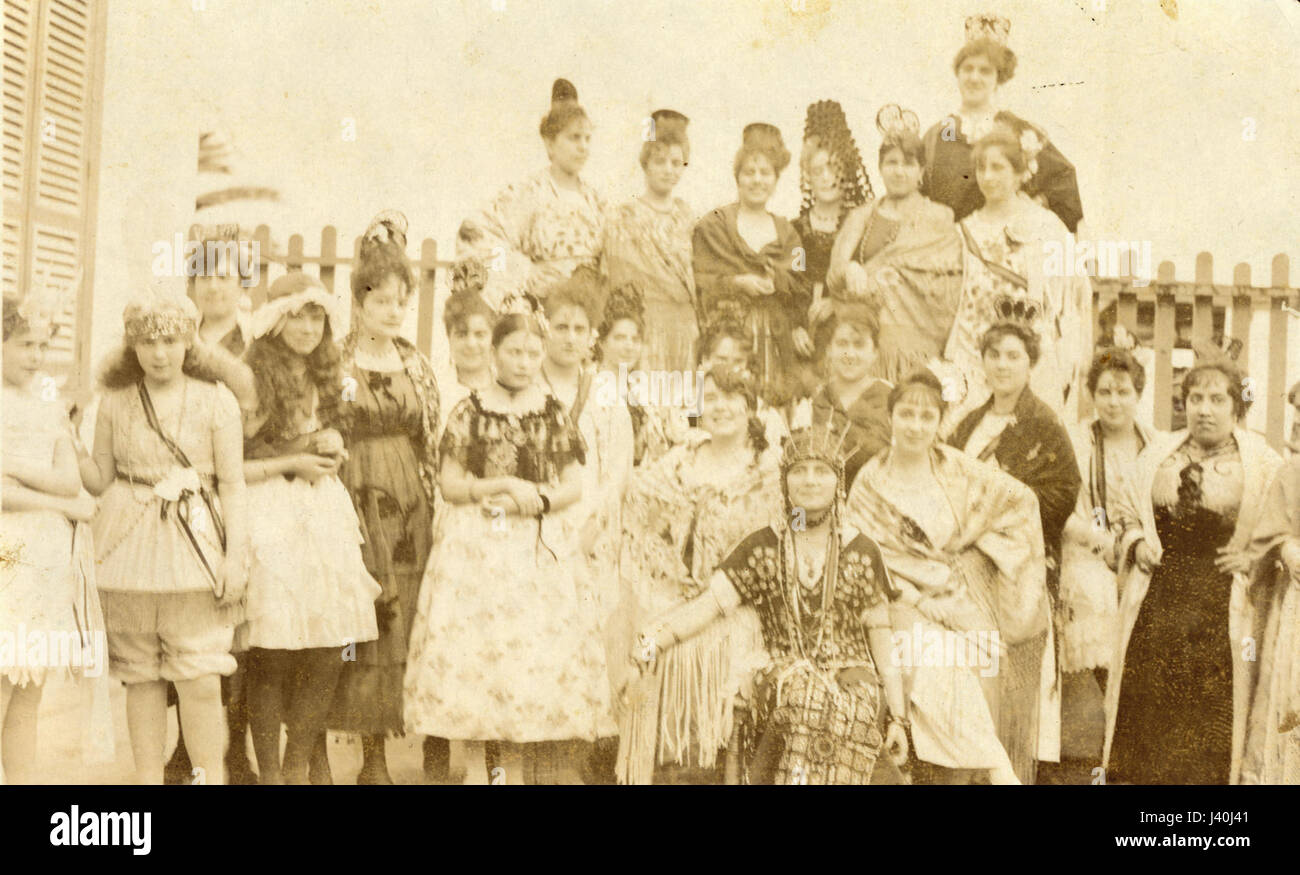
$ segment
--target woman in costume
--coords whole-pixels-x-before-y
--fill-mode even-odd
[[[986,202],[959,224],[965,246],[961,300],[943,358],[956,370],[949,376],[964,383],[964,398],[957,403],[951,417],[954,423],[988,398],[979,340],[992,323],[1008,318],[1023,322],[1039,335],[1042,354],[1029,379],[1034,393],[1053,409],[1068,402],[1077,404],[1077,392],[1073,391],[1082,358],[1091,348],[1091,283],[1061,262],[1069,233],[1053,213],[1032,200],[1021,188],[1032,174],[1039,146],[1027,132],[998,125],[974,144],[974,173]],[[954,394],[962,395],[959,383]]]
[[[45,681],[54,669],[90,680],[102,672],[104,625],[94,580],[93,552],[88,525],[96,506],[82,488],[71,424],[53,391],[52,378],[40,373],[55,329],[54,317],[62,300],[45,302],[43,294],[30,294],[23,300],[3,299],[3,483],[2,545],[6,558],[0,573],[0,640],[7,642],[0,668],[0,772],[7,783],[25,784],[37,782],[37,736],[39,707]],[[91,709],[83,715],[82,729],[107,730],[106,740],[111,750],[111,713],[101,726],[90,723],[98,714]],[[107,709],[107,690],[102,690],[103,711]]]
[[[755,412],[757,401],[752,379],[745,371],[715,367],[705,375],[701,397],[700,434],[634,475],[623,510],[624,526],[621,569],[633,589],[640,619],[656,617],[703,592],[720,561],[741,538],[758,528],[780,509],[777,468]],[[744,609],[716,622],[657,661],[652,672],[632,682],[619,729],[618,779],[622,783],[721,783],[718,752],[731,740],[736,697],[763,658],[761,630],[753,610]]]
[[[887,404],[893,385],[872,375],[872,367],[877,359],[880,329],[870,308],[859,305],[838,307],[829,318],[827,332],[829,338],[824,355],[828,378],[811,397],[812,423],[846,434],[845,483],[851,486],[863,463],[890,444],[890,421]]]
[[[803,247],[805,280],[811,291],[812,310],[809,324],[816,324],[823,308],[817,303],[826,298],[826,280],[833,244],[848,215],[873,197],[871,185],[842,109],[836,101],[825,100],[809,105],[807,112],[800,163],[801,212],[793,222]]]
[[[787,442],[780,462],[785,518],[748,534],[715,569],[704,592],[655,619],[639,637],[631,659],[648,667],[671,656],[675,648],[743,604],[758,613],[769,660],[756,677],[743,765],[748,784],[868,784],[882,745],[897,765],[905,761],[907,752],[906,704],[891,631],[889,601],[896,593],[878,545],[842,520],[844,492],[843,433],[824,427],[797,430]],[[884,739],[877,724],[886,704],[890,717]]]
[[[878,111],[876,125],[882,136],[878,164],[886,189],[886,195],[849,213],[831,251],[827,283],[832,306],[865,305],[876,311],[881,329],[881,343],[872,374],[894,382],[942,356],[953,325],[961,287],[962,249],[951,209],[927,199],[918,189],[925,163],[916,114],[889,104]]]
[[[247,580],[247,536],[241,409],[232,388],[245,398],[252,395],[249,369],[222,349],[196,342],[197,310],[184,293],[159,290],[130,303],[124,310],[125,348],[112,358],[100,381],[105,392],[97,414],[93,457],[81,450],[79,461],[83,484],[101,499],[94,523],[97,583],[104,611],[112,675],[127,685],[127,718],[138,781],[145,784],[163,783],[167,681],[175,685],[179,699],[178,711],[197,783],[224,784],[224,730],[219,677],[233,673],[237,664],[230,653]]]
[[[695,216],[686,202],[672,193],[689,161],[690,146],[686,131],[689,119],[674,110],[660,109],[651,114],[652,134],[641,147],[640,163],[645,175],[645,192],[612,209],[605,230],[603,262],[610,289],[634,284],[641,289],[648,307],[643,319],[644,366],[650,369],[681,372],[695,361],[695,347],[699,332],[699,315],[692,264],[692,232]]]
[[[375,217],[362,240],[358,263],[351,277],[354,329],[342,342],[341,364],[346,390],[345,441],[349,454],[339,471],[361,522],[365,565],[383,589],[375,604],[379,630],[377,640],[358,643],[354,660],[345,663],[328,721],[329,728],[362,733],[363,766],[356,782],[363,784],[391,784],[385,752],[385,735],[404,731],[402,692],[410,631],[422,578],[432,542],[438,465],[439,391],[428,359],[400,334],[415,283],[405,252],[407,223],[404,215],[390,211]],[[425,748],[426,765],[445,755],[445,744],[429,739]],[[312,769],[326,782],[323,736],[314,755]]]
[[[1113,648],[1118,598],[1114,560],[1116,540],[1120,533],[1116,502],[1124,484],[1132,479],[1139,452],[1154,439],[1154,431],[1137,420],[1137,407],[1145,382],[1145,371],[1130,351],[1112,348],[1096,352],[1085,381],[1098,414],[1079,428],[1072,438],[1083,485],[1073,513],[1066,521],[1062,537],[1058,624],[1062,673],[1094,671],[1099,689],[1104,692]]]
[[[521,183],[506,186],[485,209],[466,218],[458,232],[456,257],[476,256],[491,268],[482,295],[493,308],[499,310],[506,299],[525,293],[541,299],[547,289],[570,274],[580,265],[598,265],[603,244],[606,206],[598,193],[579,177],[588,157],[592,129],[587,114],[578,101],[577,89],[568,80],[558,79],[553,83],[550,109],[541,121],[540,130],[550,165]]]
[[[1013,77],[1018,59],[1006,44],[1011,22],[1000,16],[980,15],[965,19],[966,42],[954,58],[953,69],[961,95],[961,109],[929,128],[924,137],[926,171],[921,190],[933,200],[951,207],[959,221],[981,208],[988,196],[974,178],[973,145],[995,124],[1003,124],[1028,133],[1041,147],[1036,164],[1025,182],[1025,193],[1052,211],[1072,234],[1076,231],[1083,214],[1074,167],[1038,127],[997,107],[997,88]]]
[[[995,784],[1021,784],[1013,763],[1033,762],[1040,659],[1050,616],[1044,574],[1045,558],[1037,502],[1031,490],[1007,474],[940,443],[937,437],[945,403],[940,380],[924,370],[901,381],[889,399],[894,445],[865,463],[849,495],[847,520],[879,545],[899,596],[891,605],[896,645],[903,664],[914,753],[920,764],[917,781],[967,783],[979,773]],[[953,659],[933,659],[934,652],[953,653]]]
[[[245,362],[253,369],[258,391],[258,409],[244,423],[251,557],[245,621],[236,632],[236,649],[248,652],[248,704],[261,784],[307,784],[309,755],[324,726],[344,662],[341,655],[348,646],[377,638],[374,602],[382,590],[367,571],[362,558],[360,526],[350,496],[336,474],[346,453],[339,428],[344,412],[339,352],[333,341],[333,327],[341,323],[337,300],[318,280],[300,271],[287,274],[271,285],[266,303],[257,311]],[[280,751],[282,721],[289,729],[282,763]]]
[[[1183,377],[1181,393],[1190,428],[1154,440],[1139,456],[1135,478],[1121,497],[1118,560],[1120,585],[1119,626],[1106,698],[1107,721],[1103,762],[1108,782],[1144,784],[1224,784],[1240,782],[1249,707],[1257,670],[1256,653],[1243,645],[1247,639],[1264,640],[1248,578],[1260,556],[1252,539],[1266,504],[1252,498],[1264,496],[1282,461],[1263,438],[1239,426],[1249,406],[1241,372],[1226,357],[1204,358]]]
[[[481,296],[489,274],[487,268],[478,258],[458,259],[452,270],[450,297],[444,306],[443,317],[450,355],[449,370],[439,372],[443,375],[438,382],[440,390],[440,423],[445,425],[452,409],[473,390],[485,388],[492,383],[491,336],[497,315]]]
[[[693,237],[693,265],[705,321],[711,322],[727,311],[743,321],[750,338],[761,396],[769,403],[780,408],[797,393],[798,369],[813,353],[813,343],[806,327],[811,296],[804,272],[796,269],[802,244],[792,224],[768,211],[767,204],[790,157],[775,126],[758,122],[747,126],[733,166],[739,196],[737,202],[712,210],[697,223]]]
[[[992,394],[988,401],[961,419],[948,441],[951,445],[980,460],[993,464],[1029,487],[1037,497],[1046,559],[1046,583],[1054,608],[1059,597],[1059,573],[1063,529],[1079,498],[1081,479],[1069,434],[1056,413],[1034,395],[1028,386],[1030,371],[1039,358],[1038,336],[1022,323],[1010,321],[995,323],[980,340],[984,369]],[[1035,760],[1059,761],[1060,691],[1054,630],[1049,628],[1045,642],[1036,656],[1028,652],[1029,644],[1016,654],[1018,670],[1031,671],[1042,658],[1043,687],[1041,691],[1039,741],[1029,749],[1037,754],[1013,759],[1023,782],[1034,783]]]
[[[1242,783],[1300,784],[1300,456],[1293,456],[1280,467],[1269,489],[1253,540],[1253,550],[1264,558],[1257,564],[1252,589],[1252,600],[1264,630],[1259,662],[1260,672],[1252,702],[1242,773]]]
[[[613,735],[610,693],[595,594],[570,524],[559,517],[582,500],[584,444],[565,408],[538,377],[543,353],[543,327],[532,311],[503,314],[493,331],[496,380],[487,389],[473,392],[455,408],[442,436],[442,496],[449,506],[421,589],[405,682],[405,717],[410,730],[467,742],[466,783],[487,783],[485,742],[497,741],[494,761],[505,784],[523,783],[525,753],[535,764],[539,780],[578,783],[581,763],[573,744]]]

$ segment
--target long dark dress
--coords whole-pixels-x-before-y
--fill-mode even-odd
[[[1243,491],[1243,470],[1235,444],[1218,453],[1194,462],[1195,450],[1179,449],[1162,465],[1153,488],[1154,516],[1163,551],[1128,642],[1110,758],[1110,781],[1141,784],[1227,784],[1230,777],[1233,719],[1232,643],[1228,626],[1232,576],[1215,569],[1216,552],[1232,538]]]
[[[425,566],[432,544],[432,509],[422,484],[419,450],[414,440],[423,432],[422,404],[411,378],[405,370],[383,373],[354,368],[351,372],[357,383],[348,442],[349,457],[339,474],[353,498],[364,536],[363,555],[367,569],[385,589],[376,605],[380,626],[379,640],[356,644],[356,659],[345,663],[328,724],[331,728],[375,734],[403,730],[402,691],[409,636]]]

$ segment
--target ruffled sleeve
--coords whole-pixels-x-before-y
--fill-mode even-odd
[[[478,412],[475,396],[471,395],[458,403],[451,412],[442,434],[439,450],[441,456],[449,456],[464,470],[469,470],[469,450],[474,429],[474,421]]]

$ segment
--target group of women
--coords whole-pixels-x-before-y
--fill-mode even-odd
[[[540,130],[551,165],[464,222],[444,318],[451,360],[436,367],[400,335],[413,286],[401,213],[380,213],[365,234],[352,277],[352,329],[344,329],[336,296],[301,271],[277,279],[245,333],[229,316],[239,276],[207,264],[187,296],[155,292],[126,308],[124,347],[103,373],[93,452],[79,446],[56,404],[34,391],[51,323],[31,306],[5,301],[5,403],[32,424],[5,431],[4,527],[30,545],[5,567],[0,629],[105,631],[113,676],[126,684],[131,745],[140,781],[163,781],[168,686],[175,688],[185,767],[209,783],[255,779],[244,749],[249,728],[261,783],[331,783],[327,729],[363,735],[362,783],[390,783],[384,739],[401,731],[421,735],[428,779],[507,783],[1034,783],[1039,763],[1060,760],[1063,677],[1073,674],[1104,690],[1107,722],[1101,759],[1110,783],[1208,783],[1300,781],[1300,471],[1240,425],[1250,397],[1233,362],[1208,350],[1180,386],[1190,428],[1167,436],[1135,420],[1146,373],[1125,350],[1088,348],[1091,295],[1086,279],[1046,275],[1043,245],[1076,230],[1082,212],[1072,168],[1037,127],[995,107],[996,88],[1015,72],[1004,19],[974,18],[954,63],[962,109],[922,135],[916,115],[891,105],[877,113],[884,195],[876,198],[839,105],[827,100],[810,106],[800,165],[805,205],[793,224],[765,208],[789,155],[775,126],[749,124],[733,164],[738,200],[697,218],[673,192],[690,156],[686,116],[661,109],[641,150],[646,193],[612,210],[582,177],[592,130],[571,84],[558,80]],[[4,693],[3,762],[9,781],[31,780],[37,706],[46,670],[0,661]],[[636,388],[604,399],[595,380],[639,368],[701,374],[693,410],[654,403]],[[1082,425],[1057,413],[1083,382],[1097,415]]]

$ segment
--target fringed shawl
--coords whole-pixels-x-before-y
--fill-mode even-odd
[[[1012,477],[951,448],[935,447],[931,453],[935,474],[959,523],[955,534],[948,544],[934,546],[916,523],[896,508],[875,486],[892,451],[884,452],[864,464],[849,495],[847,521],[878,543],[896,582],[908,582],[920,596],[951,595],[972,576],[961,572],[969,554],[978,551],[993,567],[993,590],[989,595],[1000,635],[1011,645],[1040,635],[1047,629],[1048,615],[1044,550],[1037,500],[1032,491]]]

